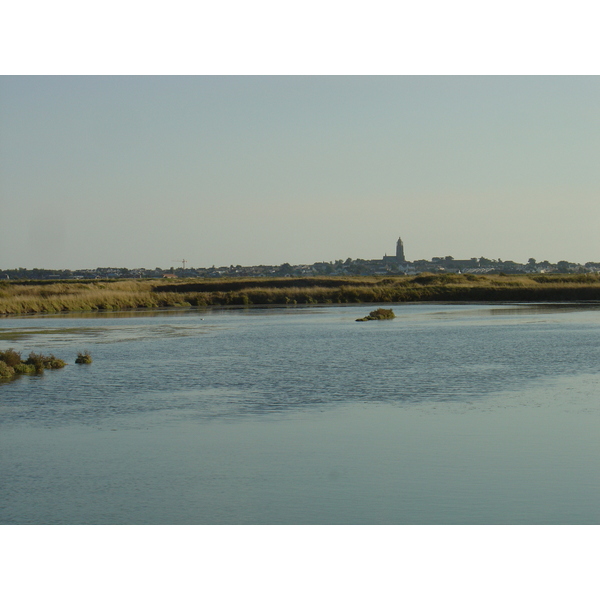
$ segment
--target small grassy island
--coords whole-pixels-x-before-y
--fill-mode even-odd
[[[77,364],[91,364],[92,360],[91,355],[89,351],[85,351],[83,352],[78,352],[78,355],[74,362]]]
[[[58,359],[53,355],[44,355],[31,352],[26,360],[23,360],[20,353],[11,349],[4,351],[0,351],[0,379],[11,378],[23,374],[43,373],[44,369],[58,369],[62,368],[66,365],[65,361]]]
[[[370,312],[368,316],[361,318],[355,320],[358,321],[362,321],[379,320],[392,319],[396,317],[392,309],[386,309],[380,308]]]

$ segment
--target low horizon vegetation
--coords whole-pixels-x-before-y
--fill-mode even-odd
[[[38,314],[77,311],[105,311],[186,307],[322,304],[432,302],[600,302],[600,274],[572,274],[484,275],[449,273],[422,273],[415,276],[325,276],[321,277],[186,279],[165,284],[164,280],[130,280],[75,282],[18,282],[0,282],[0,315]]]

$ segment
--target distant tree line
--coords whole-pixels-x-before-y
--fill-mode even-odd
[[[408,274],[412,275],[423,272],[502,273],[512,274],[525,273],[587,273],[600,271],[600,262],[588,262],[583,265],[563,260],[553,264],[546,260],[538,261],[534,258],[529,258],[526,264],[483,257],[466,260],[457,260],[449,256],[411,262],[397,263],[392,256],[382,260],[349,259],[327,262],[317,262],[310,265],[292,265],[286,262],[278,266],[265,265],[251,266],[232,265],[228,266],[203,268],[181,268],[130,269],[122,267],[100,267],[95,269],[59,270],[34,268],[30,269],[21,268],[0,270],[0,280],[22,281],[29,280],[67,280],[78,279],[82,280],[105,279],[150,279],[161,278],[165,276],[217,278],[224,277],[294,277],[336,275],[362,276],[391,274],[396,275]]]

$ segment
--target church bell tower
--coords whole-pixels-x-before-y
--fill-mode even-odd
[[[396,251],[396,259],[398,263],[401,263],[406,262],[404,252],[403,243],[400,237],[397,242]]]

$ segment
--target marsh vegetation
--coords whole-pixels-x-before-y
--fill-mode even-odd
[[[90,352],[86,350],[86,351],[82,352],[78,352],[78,355],[74,362],[77,364],[91,364],[92,362],[92,358]]]
[[[22,360],[21,353],[11,349],[0,351],[0,379],[11,378],[23,374],[38,374],[43,373],[45,369],[58,369],[62,368],[66,365],[65,361],[57,358],[53,355],[45,355],[31,352],[26,360]]]
[[[55,313],[70,311],[120,310],[147,308],[269,305],[428,302],[438,301],[449,302],[600,302],[600,276],[596,274],[514,275],[433,274],[424,273],[416,276],[372,277],[314,277],[187,279],[166,283],[162,280],[132,280],[73,282],[0,282],[0,315]]]
[[[370,314],[362,318],[356,319],[356,321],[359,321],[382,320],[394,319],[395,317],[393,310],[380,308],[370,312]]]

